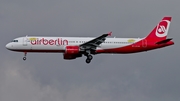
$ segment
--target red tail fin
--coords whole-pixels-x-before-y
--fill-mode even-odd
[[[163,40],[166,39],[169,29],[171,21],[171,18],[173,17],[164,17],[152,31],[146,38],[147,39],[159,40]]]

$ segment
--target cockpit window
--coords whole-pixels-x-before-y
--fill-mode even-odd
[[[18,40],[13,40],[10,42],[18,42]]]

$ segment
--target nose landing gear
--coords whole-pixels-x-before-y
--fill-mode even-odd
[[[27,52],[24,52],[24,56],[23,59],[25,62],[26,58]]]

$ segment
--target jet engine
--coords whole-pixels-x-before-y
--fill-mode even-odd
[[[66,46],[65,52],[64,55],[64,59],[70,60],[71,59],[76,59],[78,57],[82,57],[82,54],[80,54],[80,50],[79,46]]]
[[[79,46],[66,46],[65,53],[66,54],[77,54],[81,51],[80,50]]]

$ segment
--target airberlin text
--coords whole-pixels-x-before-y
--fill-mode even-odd
[[[37,38],[36,40],[32,40],[29,42],[33,45],[68,45],[68,40],[60,38],[54,39],[47,39],[43,38],[39,39]]]

